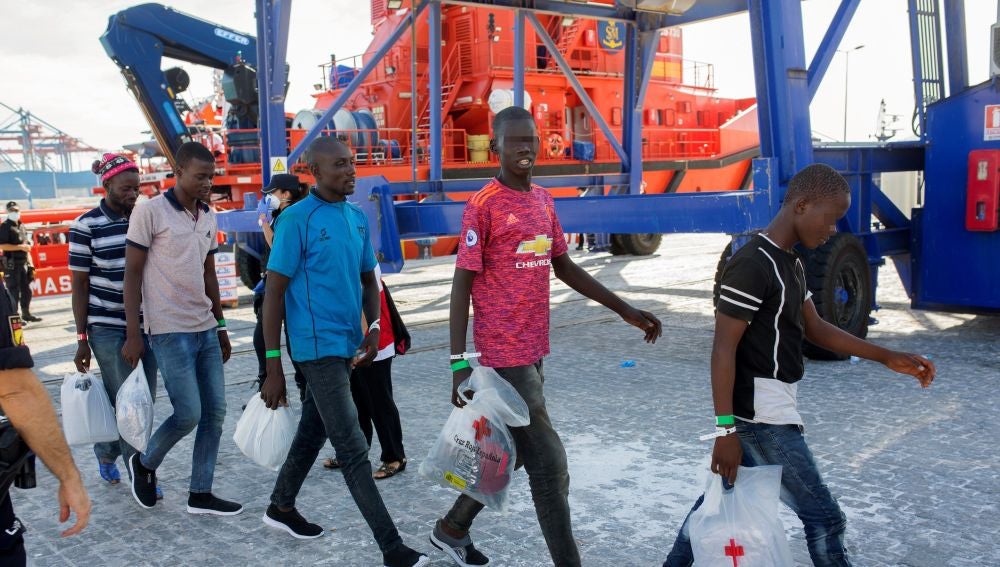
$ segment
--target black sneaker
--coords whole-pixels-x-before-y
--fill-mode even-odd
[[[225,516],[232,516],[240,514],[243,510],[243,506],[237,503],[224,500],[216,497],[210,493],[190,493],[187,508],[187,512],[193,514],[205,514]]]
[[[283,530],[298,539],[312,539],[317,538],[323,535],[324,531],[322,527],[318,525],[310,523],[302,517],[296,509],[286,512],[280,511],[276,505],[270,504],[267,509],[265,514],[262,519],[264,524],[277,529]]]
[[[40,322],[44,319],[37,317],[33,316],[29,314],[28,315],[24,315],[22,318],[23,321],[32,322]]]
[[[149,509],[153,507],[157,502],[156,489],[156,475],[155,470],[149,469],[142,465],[139,457],[139,453],[135,453],[128,459],[127,464],[131,479],[130,483],[132,495],[141,507]]]
[[[450,536],[441,529],[439,520],[430,536],[430,541],[432,545],[446,554],[460,567],[480,567],[489,565],[489,559],[474,547],[471,536],[467,534],[461,539]]]
[[[425,555],[418,552],[404,545],[401,545],[386,553],[383,553],[383,563],[385,567],[421,567],[429,564],[429,558]]]

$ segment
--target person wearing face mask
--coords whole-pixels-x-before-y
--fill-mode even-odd
[[[272,176],[269,184],[262,189],[263,197],[258,206],[258,223],[262,231],[269,251],[273,241],[274,227],[282,210],[302,199],[308,192],[306,187],[295,174],[277,174]],[[266,366],[262,319],[262,309],[266,277],[266,272],[254,289],[254,311],[257,318],[253,338],[253,343],[258,361],[258,389],[266,376]],[[297,364],[293,361],[295,372],[295,381],[300,391],[300,400],[304,395],[305,380]],[[286,350],[289,343],[286,330]]]
[[[7,287],[16,305],[20,307],[21,320],[25,322],[38,322],[43,319],[31,315],[29,310],[32,294],[30,287],[32,266],[30,253],[31,243],[24,225],[21,221],[20,209],[16,201],[11,201],[6,204],[7,219],[0,226],[0,249],[3,253],[4,259],[3,271]]]

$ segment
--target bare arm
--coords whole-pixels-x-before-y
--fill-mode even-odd
[[[266,351],[280,351],[281,324],[284,317],[285,305],[285,295],[290,279],[281,273],[270,271],[266,279],[264,300],[262,308],[262,325],[264,342]],[[287,405],[285,379],[280,356],[272,358],[266,358],[266,377],[261,389],[261,396],[269,409],[276,409],[282,405]]]
[[[261,226],[262,232],[268,248],[272,247],[274,233],[273,229],[269,223],[263,223]]]
[[[552,265],[556,277],[581,294],[612,310],[628,323],[645,331],[645,342],[654,343],[662,334],[662,323],[650,313],[634,308],[604,286],[584,270],[572,261],[568,254],[563,254],[552,259]]]
[[[928,387],[932,382],[937,370],[931,361],[922,356],[890,350],[854,336],[820,318],[811,298],[803,304],[806,338],[818,346],[839,353],[855,356],[880,363],[897,372],[913,376],[919,381],[922,387]]]
[[[711,380],[715,415],[721,416],[733,415],[733,393],[735,381],[737,347],[749,324],[745,321],[717,312],[711,360]],[[730,483],[735,482],[737,470],[742,458],[742,449],[738,437],[734,434],[716,438],[712,456],[711,471],[728,479]]]
[[[0,403],[13,425],[24,440],[59,480],[61,484],[59,497],[61,506],[60,521],[64,523],[69,517],[71,509],[77,518],[75,525],[63,532],[63,536],[76,534],[88,524],[90,510],[90,502],[57,420],[55,411],[45,389],[31,370],[27,369],[0,370]]]
[[[14,252],[18,251],[29,252],[31,248],[31,244],[0,244],[0,251],[7,252]]]
[[[466,352],[470,305],[471,299],[471,289],[476,272],[456,267],[451,292],[449,318],[450,350],[452,355],[459,355]],[[463,407],[466,403],[459,398],[457,388],[471,373],[471,369],[463,369],[453,373],[453,386],[451,394],[452,404],[458,407]]]
[[[374,270],[361,273],[362,291],[362,308],[365,322],[371,322],[380,319],[381,309],[379,286]],[[380,327],[368,331],[360,347],[363,353],[356,361],[356,366],[367,366],[373,361],[378,352],[378,345],[380,337]],[[384,322],[379,323],[391,324],[388,321]]]
[[[141,293],[144,269],[148,256],[148,251],[127,244],[126,249],[126,262],[123,287],[123,295],[126,320],[126,341],[122,350],[122,356],[135,368],[144,353],[144,345],[140,323]]]
[[[88,315],[89,285],[89,272],[72,270],[71,274],[72,288],[72,309],[77,335],[86,333],[87,329]],[[78,348],[74,360],[78,372],[85,372],[89,369],[91,353],[87,340],[78,340]]]
[[[206,293],[212,304],[212,312],[214,317],[217,321],[224,319],[221,303],[218,281],[215,269],[214,254],[207,254],[204,264],[203,276]],[[219,330],[218,335],[224,363],[228,361],[231,355],[231,344],[226,330]]]

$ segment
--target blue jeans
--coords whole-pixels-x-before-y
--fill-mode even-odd
[[[197,427],[192,459],[190,493],[211,493],[215,468],[226,410],[225,388],[222,355],[216,328],[200,332],[159,334],[151,337],[153,348],[174,413],[166,419],[153,434],[144,453],[140,456],[143,466],[152,469],[158,468],[172,447]]]
[[[296,496],[328,438],[335,449],[337,458],[342,464],[343,477],[358,508],[368,524],[383,554],[403,544],[372,477],[371,465],[368,459],[368,444],[360,428],[350,389],[351,360],[338,357],[325,357],[317,360],[298,363],[307,382],[300,421],[286,460],[279,473],[271,498],[272,504],[284,508],[294,507]]]
[[[132,367],[123,357],[121,352],[126,336],[125,327],[89,326],[88,331],[89,344],[101,373],[102,380],[112,406],[116,404],[117,391],[132,372]],[[100,463],[114,463],[120,455],[126,461],[136,450],[120,438],[119,441],[98,443],[94,445],[94,451]],[[144,335],[145,353],[142,359],[144,372],[151,394],[155,400],[157,380],[157,363],[150,346],[148,337]]]
[[[742,466],[749,467],[763,465],[782,465],[781,500],[795,512],[803,523],[808,549],[814,565],[818,567],[847,567],[851,565],[843,543],[846,526],[846,517],[821,477],[799,425],[775,425],[737,421],[737,430],[743,450]],[[688,532],[688,519],[686,519],[665,562],[664,567],[692,566],[694,560]],[[691,512],[701,505],[704,497],[699,497]]]

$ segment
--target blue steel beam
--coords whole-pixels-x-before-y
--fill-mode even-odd
[[[639,31],[637,26],[628,26],[627,41],[626,46],[633,50],[638,49],[638,57],[631,57],[626,52],[626,61],[631,63],[626,65],[626,99],[627,103],[624,124],[629,126],[627,133],[623,127],[623,144],[630,159],[627,169],[629,176],[629,193],[638,195],[641,190],[643,170],[642,161],[642,118],[646,94],[658,46],[659,31]]]
[[[768,186],[781,192],[794,173],[812,162],[812,153],[807,72],[805,64],[801,3],[763,0],[749,0],[751,33],[754,59],[761,152],[763,158],[777,158],[767,170],[772,179]],[[775,196],[780,203],[783,193]]]
[[[515,10],[514,37],[514,69],[513,84],[514,106],[519,107],[524,107],[525,67],[525,39],[524,35],[525,27],[525,18],[523,10]]]
[[[545,45],[549,54],[555,61],[594,121],[600,128],[611,146],[625,165],[630,159],[603,117],[559,51],[555,43],[533,13],[529,13],[525,16],[535,29],[537,35]]]
[[[371,72],[381,63],[384,56],[395,44],[411,24],[411,18],[405,18],[398,26],[374,55],[370,61],[363,67],[320,118],[315,126],[311,128],[300,142],[291,152],[287,158],[290,165],[297,161],[308,146],[326,127],[333,116],[364,81]],[[428,5],[428,0],[421,0],[415,10],[413,22]]]
[[[284,107],[285,71],[285,55],[287,47],[290,0],[256,0],[258,34],[257,53],[258,64],[257,68],[259,127],[261,150],[262,180],[265,185],[269,182],[271,174],[270,157],[284,157],[286,152]],[[276,77],[281,82],[272,82]]]
[[[628,195],[555,199],[555,204],[560,223],[566,232],[631,233],[668,233],[683,232],[734,233],[763,228],[771,218],[767,195],[746,191],[719,193],[696,193],[647,195],[640,197]],[[395,212],[401,237],[453,235],[459,233],[465,202],[444,201],[417,203],[406,201],[396,203]],[[608,210],[614,210],[616,214],[608,214]]]
[[[431,0],[428,16],[429,22],[428,66],[429,74],[428,86],[429,92],[430,164],[429,178],[433,182],[439,181],[442,176],[442,158],[443,154],[441,129],[444,120],[441,115],[442,107],[441,45],[441,5],[439,0]],[[417,101],[412,99],[411,103],[415,105]],[[415,151],[412,158],[416,159]],[[416,123],[412,128],[417,128]],[[416,35],[415,29],[412,35]]]
[[[944,0],[946,44],[948,61],[949,94],[954,95],[964,90],[968,85],[968,70],[966,32],[964,0]]]
[[[809,66],[808,73],[809,97],[810,101],[813,99],[845,33],[852,19],[855,12],[860,4],[860,0],[842,0]]]

